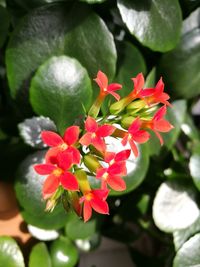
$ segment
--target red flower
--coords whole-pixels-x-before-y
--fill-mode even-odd
[[[106,190],[99,189],[95,189],[97,190],[92,190],[85,193],[83,197],[80,198],[80,203],[83,203],[83,214],[84,222],[88,221],[91,217],[92,213],[92,209],[93,209],[97,212],[103,214],[109,214],[109,209],[108,205],[106,201],[107,195],[108,197],[109,190],[105,189]]]
[[[150,137],[149,133],[144,130],[140,130],[142,123],[139,118],[136,118],[133,122],[128,129],[128,132],[124,134],[124,136],[121,142],[124,147],[127,143],[129,143],[132,150],[136,158],[138,155],[138,150],[136,145],[135,142],[139,143],[143,143],[147,142]]]
[[[140,97],[140,94],[144,85],[144,77],[142,73],[140,73],[134,78],[132,78],[132,80],[134,83],[134,88],[132,92],[129,94],[131,95],[135,98]]]
[[[124,180],[120,177],[125,175],[125,173],[124,171],[126,167],[124,162],[122,163],[115,163],[110,166],[107,168],[102,168],[97,170],[96,177],[97,179],[101,179],[101,187],[102,189],[106,189],[107,188],[107,184],[113,189],[117,191],[122,191],[126,189],[126,185],[124,181]]]
[[[159,133],[160,132],[168,132],[175,127],[168,122],[168,121],[163,118],[165,116],[166,112],[166,106],[163,106],[157,111],[152,119],[152,120],[143,123],[143,126],[148,128],[152,130],[155,133],[159,140],[161,145],[163,145],[163,139]]]
[[[64,186],[62,187],[68,190],[75,191],[79,190],[79,186],[77,181],[75,177],[72,173],[68,171],[72,164],[72,154],[67,152],[68,153],[64,152],[62,154],[58,154],[57,161],[57,165],[50,164],[50,163],[46,164],[42,164],[34,165],[34,168],[37,173],[41,175],[48,175],[44,183],[42,192],[43,194],[43,198],[46,199],[50,197],[57,189],[60,185]]]
[[[125,176],[127,174],[126,163],[125,161],[129,158],[130,154],[130,150],[124,150],[118,153],[108,152],[105,153],[105,155],[104,160],[109,164],[109,168],[101,168],[97,170],[96,177],[97,179],[101,179],[102,183],[101,184],[101,188],[103,189],[107,188],[107,184],[113,189],[117,191],[122,191],[126,189],[126,185],[124,181],[121,177],[121,176]]]
[[[168,94],[164,92],[164,84],[162,80],[162,78],[160,78],[160,79],[156,85],[156,87],[155,88],[151,88],[147,89],[141,91],[140,95],[142,96],[147,103],[148,105],[153,104],[163,103],[163,104],[168,106],[172,106],[167,100],[170,98]]]
[[[56,161],[57,154],[61,152],[66,151],[72,154],[72,163],[77,164],[81,163],[80,162],[80,154],[79,150],[75,147],[73,145],[78,141],[79,131],[79,127],[77,126],[72,126],[67,128],[64,134],[63,139],[61,136],[54,132],[50,131],[42,131],[41,136],[44,143],[51,147],[53,147],[47,153],[46,158],[47,162],[55,163],[53,162]]]
[[[98,85],[100,88],[100,93],[102,96],[106,96],[106,95],[110,94],[115,97],[117,101],[121,98],[120,97],[117,93],[113,92],[122,88],[122,85],[121,85],[117,83],[113,83],[109,85],[108,84],[108,79],[106,75],[101,71],[98,71],[97,76],[94,80]]]
[[[85,128],[87,132],[83,135],[79,141],[81,144],[87,146],[91,144],[98,150],[103,152],[104,151],[106,150],[106,145],[104,140],[102,139],[112,134],[115,130],[115,127],[111,125],[107,125],[107,124],[100,126],[98,126],[97,122],[92,117],[88,116],[85,123]]]

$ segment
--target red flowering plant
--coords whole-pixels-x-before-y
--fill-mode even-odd
[[[41,131],[41,137],[44,143],[50,147],[45,156],[45,163],[33,165],[35,170],[39,175],[47,175],[43,185],[43,197],[47,202],[46,209],[52,211],[56,205],[64,196],[71,209],[72,209],[80,216],[82,216],[85,222],[91,218],[92,214],[92,210],[102,214],[109,214],[109,208],[107,200],[110,190],[118,191],[122,191],[126,190],[126,184],[124,178],[127,174],[126,162],[130,158],[131,150],[135,158],[139,156],[138,144],[146,143],[151,137],[153,131],[159,139],[161,145],[163,145],[163,140],[160,132],[168,132],[174,127],[164,117],[168,107],[171,107],[168,94],[164,92],[164,84],[161,78],[154,88],[144,88],[144,78],[142,72],[133,78],[134,88],[128,95],[121,99],[119,94],[114,91],[123,89],[122,85],[117,83],[108,84],[108,77],[100,70],[94,80],[101,89],[97,97],[84,120],[84,124],[70,126],[65,131],[63,137],[52,131]],[[124,148],[117,153],[109,150],[107,142],[108,137],[119,139]],[[115,102],[109,105],[109,114],[102,115],[101,108],[107,95],[113,96]],[[98,181],[99,187],[93,187],[90,181],[90,177]]]

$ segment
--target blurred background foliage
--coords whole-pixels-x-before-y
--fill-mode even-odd
[[[28,255],[23,255],[15,240],[10,237],[0,237],[0,266],[13,267],[24,267],[24,256],[30,267],[44,267],[77,266],[79,259],[78,250],[84,250],[76,241],[81,240],[88,244],[88,251],[98,247],[102,236],[106,236],[124,243],[128,248],[132,259],[136,266],[168,266],[179,267],[200,266],[200,212],[199,208],[200,172],[200,37],[200,0],[76,0],[72,1],[36,0],[0,0],[0,176],[3,181],[13,183],[22,215],[29,228],[33,227],[44,230],[51,240],[47,242],[43,235],[36,236],[38,242]],[[166,92],[170,94],[173,106],[166,116],[176,128],[165,136],[165,145],[161,148],[155,138],[140,148],[140,157],[132,163],[132,168],[126,179],[127,191],[109,197],[110,216],[93,216],[92,220],[85,224],[74,214],[68,213],[59,205],[51,215],[44,212],[45,203],[41,201],[41,190],[43,179],[32,170],[32,164],[43,161],[44,149],[39,134],[43,129],[56,130],[62,133],[66,126],[70,125],[84,115],[98,91],[92,80],[99,69],[105,72],[110,80],[123,84],[122,96],[132,90],[133,86],[130,78],[141,72],[146,76],[146,87],[152,87],[162,75]],[[145,235],[151,247],[150,253],[133,245]],[[58,251],[69,258],[68,263],[63,262],[58,256]],[[53,229],[56,234],[51,238],[50,233]]]

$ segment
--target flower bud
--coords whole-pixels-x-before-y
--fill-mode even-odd
[[[101,168],[102,167],[101,165],[95,156],[89,155],[85,155],[84,157],[84,161],[83,159],[85,165],[91,172],[96,173],[97,169]]]
[[[75,173],[74,173],[78,181],[80,190],[81,190],[83,194],[89,192],[91,189],[90,185],[88,181],[86,172],[81,169],[82,170],[75,171]]]
[[[127,116],[127,115],[123,117],[121,121],[121,124],[123,128],[128,129],[129,127],[135,119],[136,117],[131,116]]]

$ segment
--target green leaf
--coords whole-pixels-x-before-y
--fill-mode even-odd
[[[195,185],[200,192],[200,153],[198,154],[193,154],[190,158],[189,162],[189,166],[190,174],[193,180]]]
[[[29,10],[33,8],[38,7],[45,4],[56,2],[58,0],[15,0],[17,3],[18,4],[22,7],[27,10]],[[66,1],[64,0],[59,0],[62,1]]]
[[[2,47],[6,39],[8,33],[9,23],[9,16],[7,11],[6,8],[5,8],[0,5],[0,48]]]
[[[34,170],[32,165],[37,164],[44,162],[44,156],[46,151],[39,151],[27,157],[20,165],[16,175],[15,189],[17,198],[22,209],[22,215],[27,223],[36,226],[40,228],[49,229],[56,229],[60,228],[64,226],[66,222],[67,215],[64,211],[63,206],[59,205],[55,208],[53,212],[49,213],[44,211],[45,209],[45,201],[42,200],[42,189],[43,183],[46,177],[47,176],[38,175]]]
[[[37,239],[37,240],[44,241],[49,241],[54,240],[58,238],[60,233],[59,232],[58,230],[47,230],[36,227],[32,225],[28,224],[27,227],[29,232],[32,236],[33,237]]]
[[[117,45],[118,51],[118,66],[117,74],[115,78],[115,80],[123,85],[123,87],[119,92],[120,96],[124,96],[131,92],[133,88],[133,83],[131,79],[131,78],[135,77],[138,73],[142,72],[144,75],[146,72],[146,66],[145,61],[141,53],[138,49],[138,48],[128,42],[118,42],[118,47]]]
[[[29,267],[50,267],[52,266],[51,263],[50,255],[49,255],[47,247],[45,243],[41,242],[37,244],[32,248],[30,255],[29,262]]]
[[[95,233],[87,239],[82,240],[80,239],[75,240],[75,243],[77,247],[80,251],[87,252],[88,252],[92,251],[96,249],[100,246],[101,242],[101,234],[97,232]]]
[[[71,213],[68,217],[68,219],[65,228],[65,232],[68,237],[73,240],[80,239],[86,239],[90,237],[96,232],[97,228],[97,221],[95,218],[86,223],[82,222],[84,221],[78,217],[75,213]]]
[[[171,149],[177,140],[179,135],[181,131],[181,127],[185,120],[187,109],[187,102],[184,100],[177,100],[172,103],[173,107],[172,108],[168,108],[166,119],[175,127],[169,133],[163,134],[163,137],[165,145],[168,149]]]
[[[155,51],[165,52],[170,50],[175,47],[179,40],[182,20],[181,11],[179,4],[177,0],[156,0],[150,1],[142,0],[138,1],[126,0],[117,0],[118,7],[123,20],[131,34],[132,34],[144,45]]]
[[[66,237],[62,237],[61,235],[61,237],[53,242],[52,243],[50,247],[50,253],[53,267],[75,267],[78,260],[78,252],[76,248],[71,241]]]
[[[200,216],[193,224],[185,229],[173,232],[173,235],[174,243],[176,251],[178,251],[185,242],[191,237],[195,234],[199,232],[200,232]]]
[[[81,0],[79,1],[90,3],[88,4],[92,4],[101,3],[106,1],[108,0]]]
[[[192,237],[185,243],[183,245],[177,253],[174,259],[173,263],[173,267],[199,267],[200,265],[200,234],[196,234],[196,235]]]
[[[199,21],[200,15],[200,8],[199,8],[191,14],[184,22],[183,27],[183,32],[180,44],[178,45],[176,49],[171,52],[164,55],[161,60],[159,67],[159,72],[164,76],[167,86],[175,96],[186,98],[191,98],[199,94],[200,92],[199,84],[200,82],[199,68],[200,62],[200,40],[199,36],[200,32],[200,25]]]
[[[130,192],[137,188],[143,181],[147,172],[149,164],[149,155],[146,146],[140,145],[142,146],[138,146],[139,152],[139,157],[135,158],[132,152],[126,164],[127,165],[127,169],[128,175],[124,177],[123,178],[126,183],[126,190],[122,191],[117,191],[111,190],[109,194],[109,196],[113,196],[122,195]],[[124,146],[121,145],[121,141],[115,138],[111,137],[107,137],[106,140],[107,147],[108,151],[117,152],[118,152],[124,149],[130,149],[130,145]],[[93,177],[89,177],[89,179],[90,183],[93,188],[100,188],[100,181]]]
[[[3,267],[25,267],[24,261],[22,253],[19,248],[15,240],[10,237],[6,236],[1,236],[0,239],[0,266]]]
[[[200,214],[198,206],[194,199],[195,191],[187,185],[180,184],[174,181],[172,182],[168,182],[162,183],[157,192],[154,200],[153,207],[153,215],[154,221],[157,227],[163,231],[169,233],[174,231],[183,229],[188,227],[196,221]]]
[[[32,75],[40,65],[52,56],[67,55],[75,58],[85,67],[92,78],[96,75],[97,71],[100,69],[106,73],[110,79],[115,75],[116,51],[113,38],[102,19],[90,10],[88,6],[84,4],[75,2],[46,5],[40,8],[35,9],[22,19],[13,32],[6,51],[6,60],[8,79],[12,96],[16,98],[23,94],[27,93],[29,81]]]
[[[80,63],[76,60],[65,56],[61,56],[57,57],[53,57],[48,60],[42,65],[40,67],[33,78],[31,83],[30,94],[30,98],[31,104],[35,112],[41,115],[49,117],[55,122],[59,131],[62,132],[65,130],[66,126],[73,124],[76,119],[80,119],[84,114],[83,105],[87,110],[91,102],[92,91],[91,87],[91,83],[88,75],[86,69],[82,67]]]
[[[45,148],[46,146],[43,142],[40,135],[43,130],[53,131],[55,132],[56,131],[56,127],[53,121],[52,121],[47,117],[39,116],[41,117],[33,117],[29,119],[26,119],[22,122],[18,124],[19,133],[22,138],[26,144],[31,145],[29,146],[34,147],[40,149]]]
[[[144,88],[150,88],[155,87],[156,83],[156,69],[154,66],[152,69],[148,74],[146,78]]]

